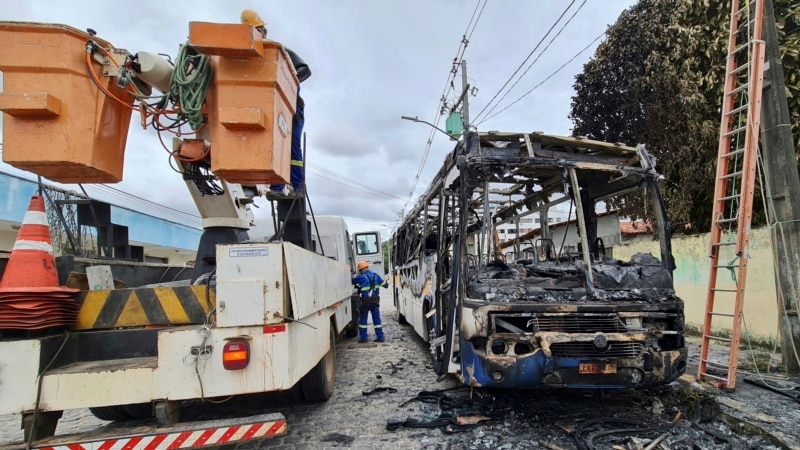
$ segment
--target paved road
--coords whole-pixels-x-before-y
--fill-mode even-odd
[[[709,394],[684,381],[646,392],[602,391],[598,392],[530,391],[523,392],[468,390],[450,378],[439,382],[431,369],[427,347],[408,326],[400,326],[388,292],[383,296],[382,313],[387,339],[386,343],[359,345],[352,339],[344,339],[337,344],[337,370],[335,393],[327,403],[311,404],[301,401],[296,392],[245,397],[216,406],[190,405],[182,409],[182,419],[214,419],[261,413],[280,412],[287,418],[288,434],[271,440],[223,446],[221,450],[276,448],[291,450],[312,449],[414,449],[437,450],[478,449],[576,449],[575,434],[592,419],[630,418],[641,422],[638,426],[647,428],[643,434],[626,433],[598,438],[597,448],[610,448],[614,445],[635,449],[637,438],[641,448],[662,432],[668,435],[660,448],[680,449],[755,448],[800,448],[796,437],[789,436],[790,446],[774,446],[768,439],[745,435],[740,427],[727,425],[720,420],[699,421],[702,415],[716,413],[719,407],[702,411],[698,406]],[[409,419],[425,422],[454,415],[474,419],[482,417],[492,419],[474,427],[461,428],[452,425],[429,428],[413,428],[402,426],[395,431],[387,431],[387,422],[403,422]],[[116,426],[96,419],[86,410],[67,411],[57,430],[58,435]],[[0,417],[0,444],[22,440],[18,416]],[[769,403],[769,408],[788,412],[800,410],[792,400],[776,395]],[[439,400],[420,401],[417,396],[423,391],[438,391]],[[631,425],[605,423],[583,435]],[[362,393],[380,387],[393,388],[367,396]],[[770,425],[751,418],[750,422],[766,428]],[[695,419],[672,422],[679,412],[683,418]],[[743,388],[737,389],[737,395],[747,392]],[[784,430],[793,429],[791,420]],[[782,421],[785,413],[776,413]],[[755,396],[766,397],[761,391]]]
[[[382,313],[386,338],[386,343],[356,344],[357,338],[343,338],[337,345],[337,370],[335,393],[329,401],[321,404],[311,404],[300,401],[297,393],[251,396],[214,407],[191,405],[182,409],[182,418],[221,418],[243,414],[280,412],[287,418],[288,435],[273,440],[225,446],[221,448],[273,448],[294,449],[347,448],[362,449],[385,448],[417,448],[425,441],[437,442],[441,433],[436,429],[419,432],[386,432],[387,417],[391,415],[404,418],[418,408],[414,404],[400,409],[399,404],[416,396],[420,391],[450,388],[459,385],[452,380],[438,382],[429,365],[430,360],[425,343],[415,336],[412,329],[398,324],[388,291],[383,295]],[[56,430],[57,435],[76,433],[115,425],[94,418],[87,410],[66,411]],[[23,441],[19,415],[0,416],[0,444]],[[392,387],[397,392],[381,392],[368,396],[361,394],[377,387]]]

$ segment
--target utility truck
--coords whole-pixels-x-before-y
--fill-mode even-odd
[[[136,285],[122,289],[74,289],[58,286],[27,286],[12,275],[22,253],[12,252],[3,282],[12,292],[4,302],[20,302],[19,290],[65,313],[76,311],[65,325],[16,325],[0,331],[0,414],[20,414],[27,444],[38,447],[97,448],[112,445],[153,448],[197,447],[286,433],[286,421],[278,414],[186,425],[179,422],[180,403],[189,400],[223,400],[236,395],[290,390],[296,386],[307,401],[325,401],[333,394],[336,339],[348,328],[355,331],[351,298],[355,259],[345,221],[338,217],[313,218],[304,186],[292,192],[271,192],[266,186],[289,183],[292,117],[296,106],[298,78],[281,43],[263,40],[247,25],[193,22],[189,26],[189,41],[180,47],[174,66],[159,54],[121,50],[93,34],[64,25],[0,21],[0,66],[4,83],[0,103],[4,116],[4,162],[60,183],[111,183],[121,181],[127,133],[132,116],[157,133],[169,154],[169,164],[182,176],[203,220],[203,230],[191,275],[168,285]],[[64,410],[87,407],[101,420],[155,418],[162,427],[66,442],[50,439]],[[113,252],[98,260],[72,259],[72,264],[59,264],[61,285],[69,272],[88,272],[86,265],[109,265],[111,279],[124,277],[123,273],[144,271],[147,264],[112,261]],[[268,199],[273,211],[273,233],[262,240],[247,235],[254,222],[251,206],[258,195]],[[172,131],[172,143],[162,138]]]

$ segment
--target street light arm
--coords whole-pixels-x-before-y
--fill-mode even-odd
[[[422,120],[415,116],[416,117],[406,116],[401,116],[401,119],[419,123],[423,123],[448,136],[448,138],[454,139],[453,138],[453,136],[448,133],[440,128],[429,122]]]

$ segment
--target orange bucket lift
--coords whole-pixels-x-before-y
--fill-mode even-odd
[[[65,25],[18,22],[0,22],[0,69],[3,73],[3,91],[0,95],[0,111],[5,113],[3,135],[3,160],[13,166],[62,183],[114,183],[122,180],[125,145],[132,111],[130,107],[134,99],[109,76],[114,71],[112,54],[115,50],[109,44],[86,33]],[[86,53],[87,41],[91,38],[107,51],[103,66]],[[89,66],[98,76],[95,81],[88,70]],[[101,88],[113,95],[116,99],[105,94]]]
[[[260,39],[249,25],[190,22],[189,42],[197,51],[211,56],[211,63],[214,74],[206,99],[211,150],[211,171],[228,182],[246,184],[279,184],[288,182],[290,174],[292,116],[295,111],[299,83],[287,54],[279,42]]]
[[[125,146],[132,113],[136,108],[134,95],[118,83],[120,68],[130,54],[88,34],[64,25],[11,22],[0,22],[0,69],[4,74],[3,92],[0,96],[0,111],[5,112],[3,160],[16,167],[62,183],[114,183],[122,180]],[[263,41],[248,25],[192,22],[189,28],[189,45],[199,52],[209,56],[213,76],[205,94],[204,114],[207,124],[199,137],[211,139],[210,170],[218,177],[228,182],[252,185],[289,182],[291,151],[291,128],[299,84],[283,45],[274,41]],[[137,108],[144,114],[140,101]]]

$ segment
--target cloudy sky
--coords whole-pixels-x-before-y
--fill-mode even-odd
[[[443,93],[450,107],[461,91],[462,72],[456,73],[452,89],[449,85],[454,58],[463,54],[470,85],[477,88],[469,99],[470,118],[480,131],[543,131],[550,134],[570,134],[571,126],[568,115],[574,77],[593,53],[603,33],[634,0],[273,0],[267,2],[194,0],[190,1],[0,0],[0,20],[62,23],[79,29],[94,28],[100,37],[119,48],[176,55],[180,44],[186,42],[190,21],[237,22],[242,8],[254,8],[266,20],[270,37],[295,50],[310,66],[313,74],[301,87],[306,104],[307,180],[309,195],[315,214],[345,215],[352,230],[380,229],[387,235],[434,175],[453,143],[428,125],[399,119],[405,114],[444,127],[445,117],[439,115]],[[142,130],[134,116],[128,139],[123,182],[112,187],[168,207],[150,209],[135,201],[132,206],[162,216],[167,208],[197,214],[183,183],[172,170],[153,130]],[[268,214],[268,202],[259,201],[258,218]],[[108,200],[124,206],[127,197],[118,195]],[[466,50],[461,41],[467,35]]]

